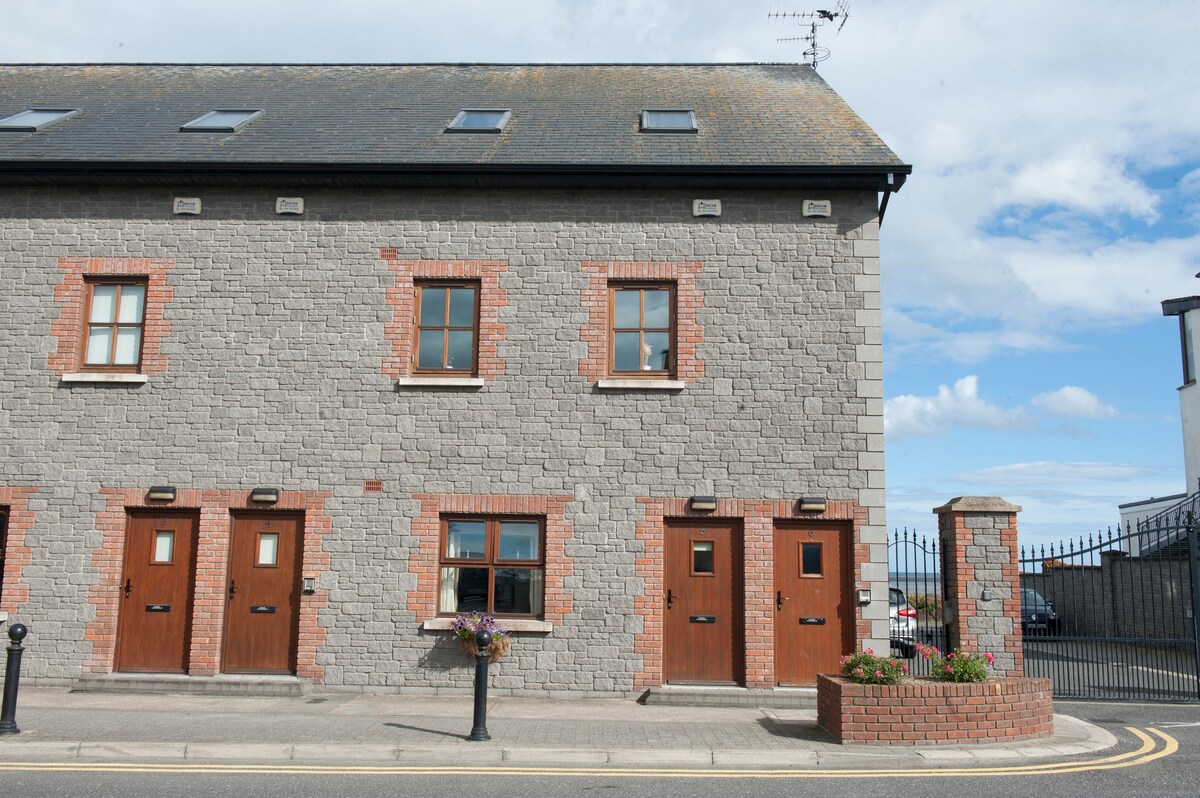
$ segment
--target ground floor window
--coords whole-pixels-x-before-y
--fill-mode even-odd
[[[500,516],[442,516],[441,527],[439,613],[454,613],[479,611],[498,616],[542,617],[544,588],[544,519]]]

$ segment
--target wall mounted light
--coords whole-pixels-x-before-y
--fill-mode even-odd
[[[694,511],[715,511],[717,507],[717,501],[715,496],[692,496],[689,501],[690,509]]]
[[[803,497],[798,500],[798,510],[802,512],[824,512],[826,509],[826,499],[823,497]]]
[[[857,603],[860,605],[866,605],[871,603],[871,593],[870,589],[865,588],[857,590]]]
[[[171,502],[176,499],[176,488],[172,486],[152,486],[148,491],[147,495],[149,500]]]
[[[278,501],[279,497],[279,490],[276,488],[269,488],[259,487],[252,490],[250,496],[250,500],[257,503],[274,503]]]
[[[306,595],[313,595],[316,591],[316,577],[304,577],[302,580],[302,592]]]

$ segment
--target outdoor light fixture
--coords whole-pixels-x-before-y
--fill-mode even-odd
[[[798,500],[798,509],[802,512],[824,512],[826,509],[826,499],[823,497],[803,497]]]
[[[311,595],[315,593],[316,589],[316,581],[315,577],[304,577],[302,580],[302,592],[307,595]]]
[[[279,490],[276,488],[267,488],[260,487],[253,489],[250,495],[250,500],[259,503],[274,503],[278,501],[279,497]]]
[[[149,500],[171,502],[176,499],[176,488],[172,486],[152,486],[149,490],[147,495]]]
[[[692,496],[689,501],[690,509],[694,511],[715,511],[717,507],[717,501],[715,496]]]
[[[866,588],[857,590],[857,601],[859,605],[866,605],[871,603],[871,594],[870,589]]]

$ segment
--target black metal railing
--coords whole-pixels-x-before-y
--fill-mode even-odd
[[[1197,528],[1188,502],[1182,502],[1176,512],[1159,515],[1133,528],[1106,531],[1055,545],[1021,547],[1020,564],[1025,674],[1052,679],[1056,698],[1159,701],[1199,700],[1197,618],[1200,596],[1197,586]]]

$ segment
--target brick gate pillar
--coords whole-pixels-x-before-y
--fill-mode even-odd
[[[967,652],[992,653],[996,659],[990,670],[995,677],[1019,677],[1024,675],[1021,626],[1016,514],[1022,509],[997,497],[958,497],[932,511],[939,516],[939,533],[943,554],[944,605],[949,649],[960,648]]]

